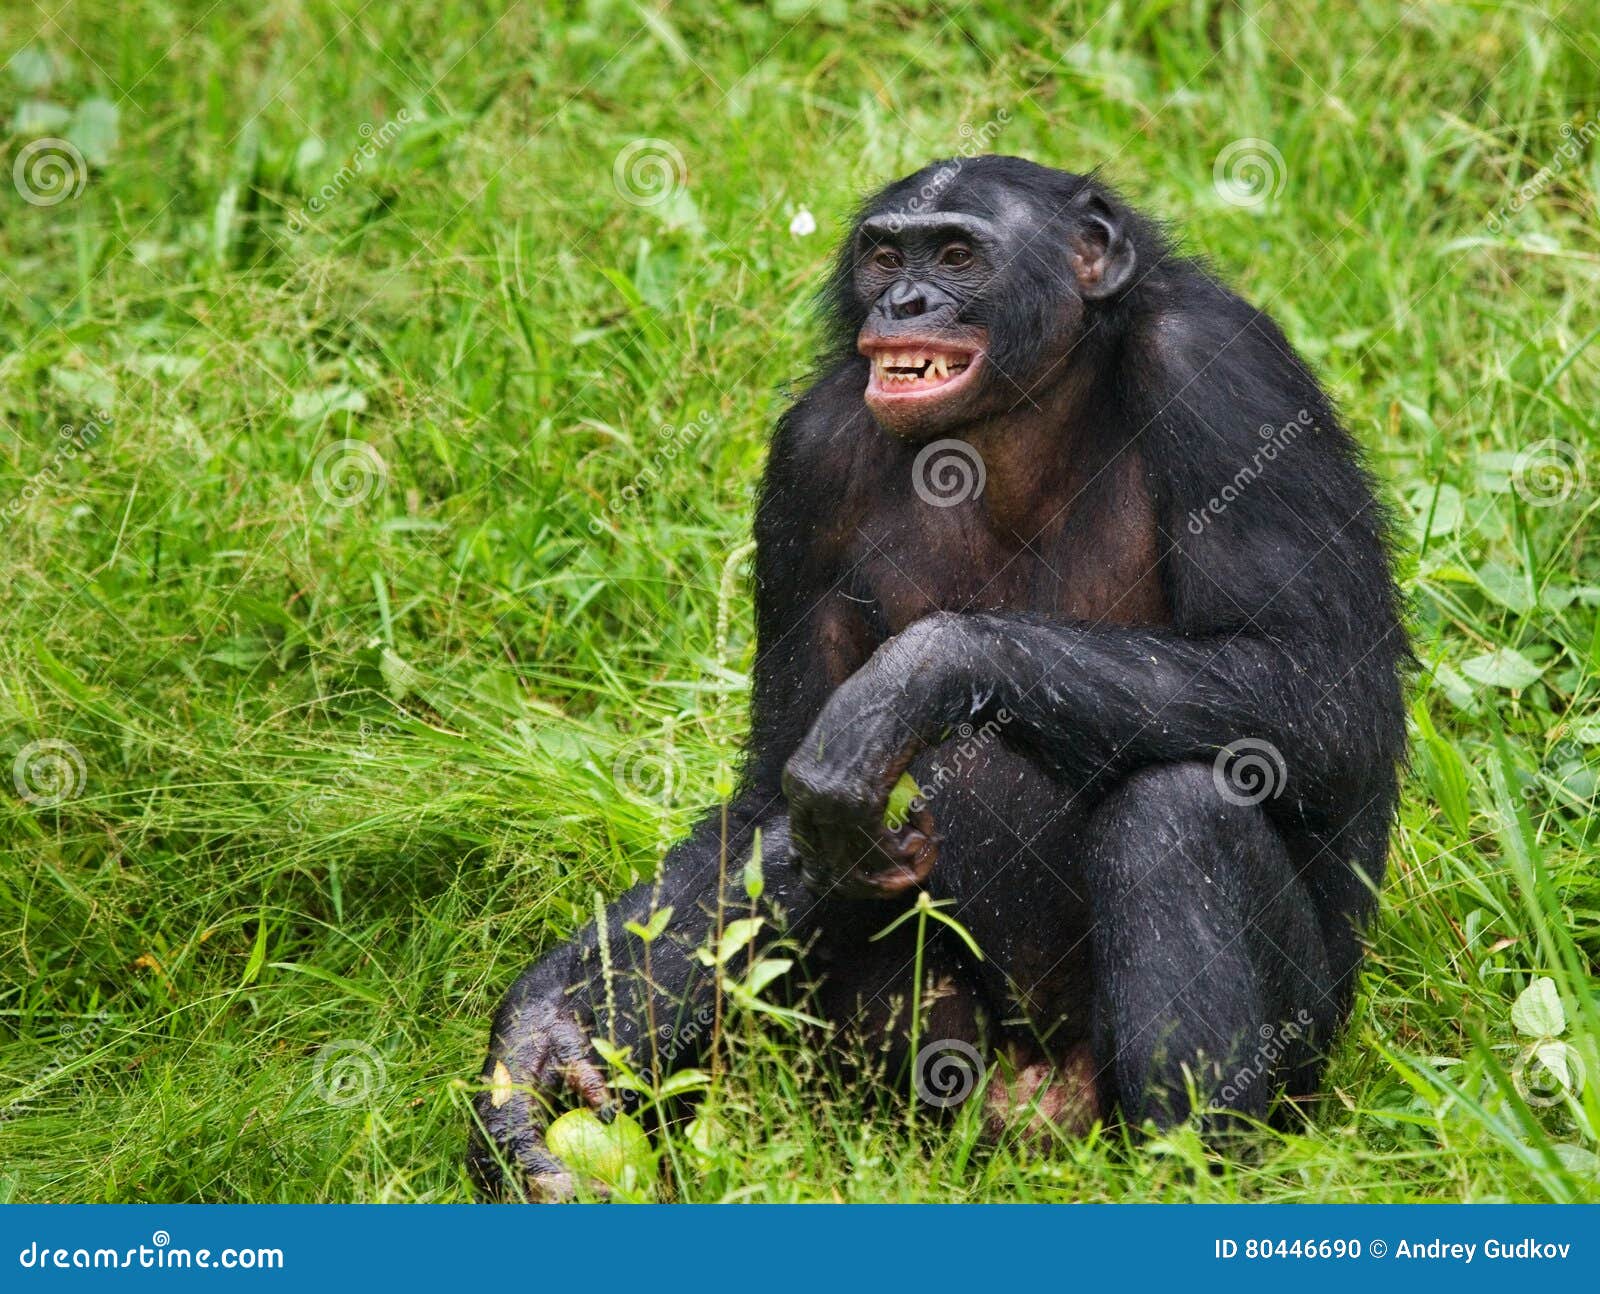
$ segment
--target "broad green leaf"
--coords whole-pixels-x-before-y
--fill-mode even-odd
[[[322,418],[334,412],[343,411],[358,413],[364,412],[368,406],[367,398],[362,392],[346,384],[337,384],[317,390],[296,393],[292,398],[290,406],[290,416],[298,421],[308,421]]]
[[[1534,609],[1535,597],[1525,572],[1512,569],[1504,564],[1492,562],[1483,564],[1476,572],[1477,581],[1487,595],[1501,605],[1519,614],[1525,614]]]
[[[737,919],[726,926],[719,941],[715,959],[717,965],[724,966],[751,942],[764,923],[761,917]]]
[[[1559,1040],[1547,1040],[1536,1045],[1534,1051],[1540,1063],[1557,1081],[1564,1090],[1575,1093],[1581,1086],[1581,1062],[1575,1050],[1566,1043]]]
[[[1531,1037],[1554,1038],[1565,1030],[1564,1010],[1554,981],[1547,977],[1539,977],[1519,994],[1511,1009],[1511,1021],[1518,1032]]]
[[[63,106],[48,101],[26,99],[18,102],[14,110],[11,122],[11,133],[21,136],[47,136],[61,130],[71,119],[71,112]]]
[[[116,103],[104,98],[94,97],[80,102],[65,135],[91,165],[102,168],[110,163],[118,147],[120,114]]]
[[[658,1088],[659,1096],[664,1100],[708,1088],[710,1084],[710,1076],[703,1070],[695,1067],[676,1071],[664,1079]]]
[[[794,964],[792,959],[780,958],[767,958],[757,962],[746,978],[745,986],[751,994],[758,995],[774,981],[789,971]]]
[[[48,51],[37,46],[26,46],[11,56],[6,65],[6,70],[15,83],[25,91],[37,92],[48,88],[57,77],[60,71],[58,60]]]
[[[1513,648],[1501,648],[1462,662],[1460,671],[1471,679],[1487,686],[1518,690],[1530,686],[1544,673],[1544,667],[1535,664]]]

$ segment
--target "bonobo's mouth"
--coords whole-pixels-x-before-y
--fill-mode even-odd
[[[857,348],[872,361],[865,396],[869,407],[909,411],[910,406],[926,407],[949,399],[971,384],[983,360],[982,349],[929,339],[901,338],[887,339],[863,335]]]

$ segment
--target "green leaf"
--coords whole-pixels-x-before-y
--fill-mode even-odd
[[[605,1038],[597,1036],[590,1039],[591,1047],[616,1073],[616,1080],[619,1084],[631,1087],[635,1090],[646,1090],[639,1077],[632,1068],[631,1059],[628,1050],[615,1045]]]
[[[544,1134],[547,1147],[574,1171],[613,1190],[635,1192],[647,1183],[655,1171],[654,1154],[648,1136],[640,1125],[626,1113],[616,1113],[609,1123],[604,1122],[590,1109],[576,1109],[563,1114],[551,1123]]]
[[[1501,563],[1489,562],[1479,567],[1476,573],[1478,584],[1488,596],[1501,605],[1518,614],[1526,614],[1535,608],[1535,597],[1526,572],[1515,570]]]
[[[256,936],[240,982],[240,987],[245,987],[255,982],[264,964],[267,946],[267,925],[264,914],[258,916]]]
[[[764,890],[764,884],[761,828],[754,829],[751,853],[746,863],[743,874],[743,884],[746,895],[753,902],[760,898]]]
[[[715,965],[724,966],[752,941],[764,923],[761,917],[737,919],[726,926],[719,941],[715,958]]]
[[[1500,648],[1495,651],[1471,658],[1461,664],[1461,672],[1471,679],[1484,685],[1517,690],[1528,687],[1544,673],[1544,667],[1535,664],[1513,648]]]
[[[703,1069],[689,1068],[676,1071],[663,1080],[658,1089],[659,1098],[666,1099],[681,1096],[697,1090],[704,1090],[710,1086],[710,1077]]]
[[[345,411],[356,413],[364,412],[368,406],[367,398],[361,391],[346,384],[336,384],[317,390],[296,393],[292,398],[290,406],[290,416],[297,421],[308,421],[320,419],[334,412]]]
[[[1554,981],[1547,977],[1540,977],[1532,982],[1517,998],[1511,1009],[1511,1021],[1517,1031],[1527,1036],[1543,1038],[1554,1038],[1565,1030],[1564,1010]]]
[[[794,964],[793,959],[779,958],[768,958],[758,961],[746,978],[745,987],[752,995],[758,995],[774,981],[789,971]]]
[[[1551,1147],[1557,1158],[1567,1170],[1576,1174],[1593,1174],[1600,1173],[1600,1157],[1581,1146],[1569,1143],[1557,1143]]]
[[[57,104],[42,100],[25,99],[18,102],[14,110],[11,125],[11,133],[22,136],[50,136],[63,128],[71,118],[69,110]]]
[[[119,110],[116,104],[108,99],[96,97],[84,100],[76,109],[66,133],[68,140],[76,146],[90,165],[104,167],[110,163],[119,143]]]
[[[646,944],[651,944],[663,933],[673,914],[673,907],[669,905],[654,911],[646,923],[642,925],[633,921],[626,922],[624,927]]]
[[[909,818],[912,802],[921,798],[921,789],[909,773],[903,773],[890,793],[884,817],[884,824],[888,830],[895,831],[903,827]]]
[[[1581,1085],[1582,1063],[1574,1049],[1561,1040],[1547,1040],[1536,1044],[1534,1051],[1540,1063],[1556,1080],[1565,1091],[1572,1092],[1577,1091]]]
[[[27,46],[16,52],[6,64],[6,70],[17,85],[26,91],[36,92],[48,88],[56,78],[60,70],[57,60],[47,51],[36,46]]]
[[[1452,704],[1458,709],[1471,711],[1477,709],[1478,701],[1472,685],[1453,667],[1440,661],[1433,667],[1432,676],[1433,682]]]

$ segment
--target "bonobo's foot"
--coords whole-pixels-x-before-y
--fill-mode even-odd
[[[1039,1048],[1012,1043],[1007,1045],[985,1092],[985,1135],[994,1141],[1009,1132],[1042,1147],[1056,1135],[1072,1137],[1084,1135],[1103,1114],[1097,1083],[1097,1068],[1089,1043],[1076,1043],[1053,1064]]]
[[[571,1172],[545,1147],[544,1130],[557,1112],[574,1104],[573,1097],[600,1112],[607,1107],[608,1094],[603,1074],[593,1062],[587,1037],[570,1016],[548,997],[521,997],[514,988],[499,1012],[482,1077],[486,1088],[473,1098],[477,1119],[468,1154],[468,1167],[476,1186],[487,1198],[547,1202],[571,1198],[575,1185]]]
[[[889,792],[901,769],[882,786],[839,782],[827,774],[819,762],[795,756],[784,769],[783,788],[788,803],[792,851],[804,883],[813,894],[865,899],[891,898],[922,885],[937,862],[940,841],[930,812],[924,805],[913,803],[907,821],[897,829],[884,824]]]

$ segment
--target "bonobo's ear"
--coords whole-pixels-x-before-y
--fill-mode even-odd
[[[1072,201],[1069,209],[1071,222],[1070,257],[1080,295],[1088,299],[1101,299],[1113,295],[1130,281],[1136,265],[1136,251],[1125,230],[1123,217],[1092,189],[1086,186]]]

